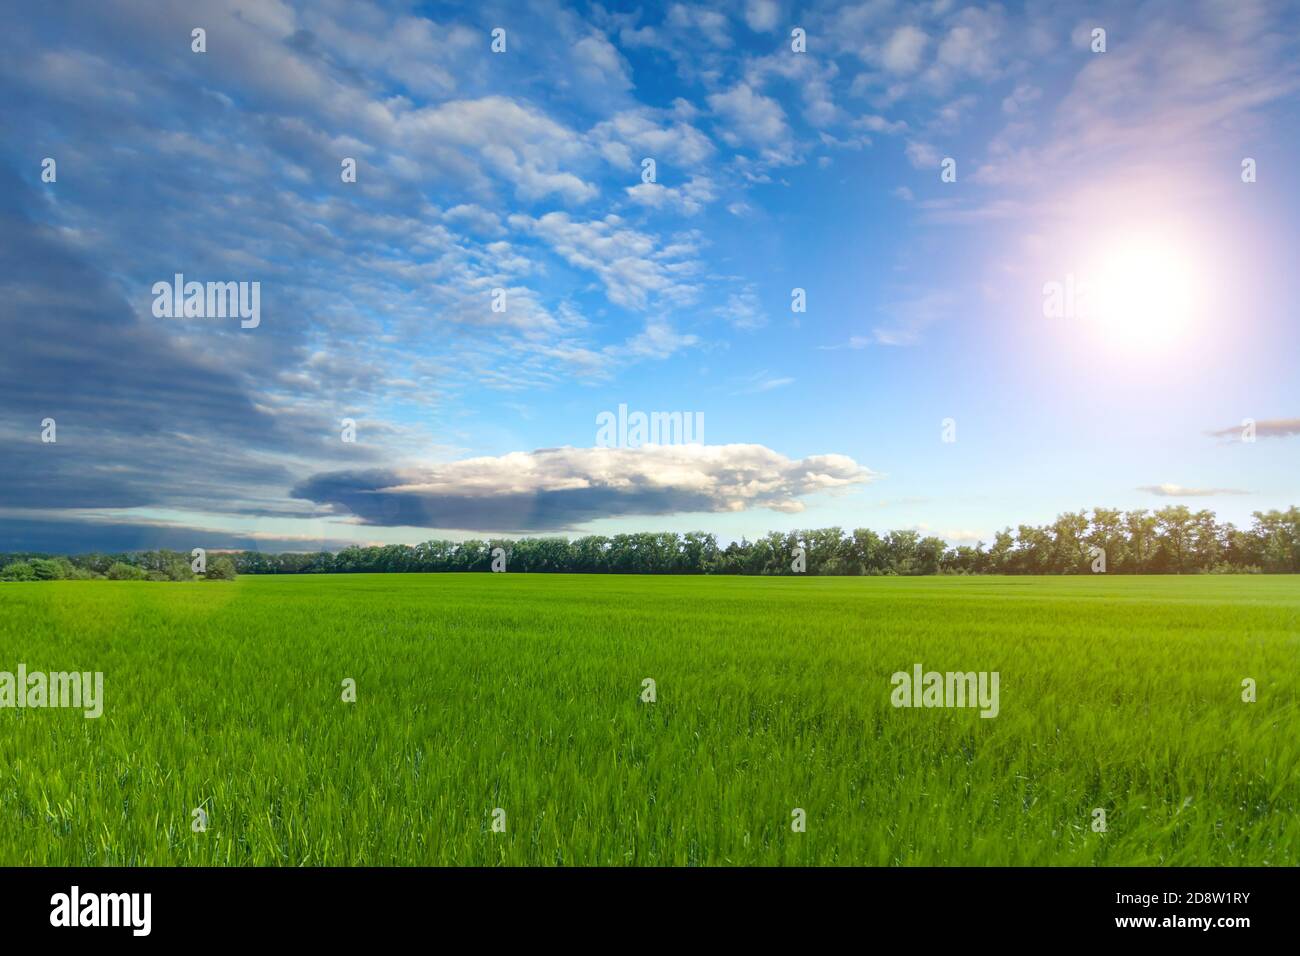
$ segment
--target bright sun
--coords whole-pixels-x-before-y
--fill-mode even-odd
[[[1202,278],[1189,251],[1175,240],[1156,236],[1129,236],[1106,245],[1081,278],[1086,286],[1086,318],[1108,342],[1126,350],[1139,349],[1146,352],[1174,347],[1192,331],[1202,307]]]

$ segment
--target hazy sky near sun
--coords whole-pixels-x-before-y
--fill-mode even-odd
[[[644,3],[631,14],[591,3],[95,2],[32,6],[0,35],[0,91],[6,105],[0,156],[0,550],[250,546],[283,549],[495,533],[568,533],[703,529],[728,539],[799,527],[917,528],[962,543],[1078,508],[1194,506],[1247,525],[1251,511],[1300,503],[1299,312],[1300,3],[1257,0],[1094,3]],[[194,281],[260,281],[261,325],[244,330],[237,319],[154,317],[152,286],[179,273]],[[704,445],[650,450],[596,449],[598,414],[618,409],[703,413]],[[1043,308],[1048,284],[1106,290],[1051,316]],[[345,157],[357,160],[357,182],[340,179]],[[191,51],[193,28],[206,30],[206,53]],[[43,419],[57,421],[57,442],[41,441]],[[506,52],[491,52],[493,28],[506,30]],[[343,418],[357,422],[357,441],[340,440]],[[1245,418],[1257,421],[1257,441],[1239,440]],[[44,158],[57,161],[57,181],[41,181]],[[806,31],[806,53],[791,50],[792,29]],[[956,160],[956,182],[940,180],[944,158]],[[791,311],[793,289],[806,291],[806,312]],[[505,312],[492,310],[492,289],[507,290]],[[1093,29],[1106,30],[1106,52],[1093,52]]]

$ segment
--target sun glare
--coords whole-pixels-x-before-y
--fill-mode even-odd
[[[1188,248],[1176,240],[1157,236],[1132,236],[1107,244],[1097,255],[1094,262],[1081,278],[1086,288],[1083,315],[1108,342],[1125,349],[1139,349],[1145,352],[1173,348],[1186,339],[1193,330],[1203,306],[1202,277]]]

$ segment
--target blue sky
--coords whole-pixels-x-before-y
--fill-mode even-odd
[[[1247,525],[1251,511],[1296,504],[1300,445],[1296,148],[1300,131],[1300,7],[1279,2],[965,4],[957,2],[643,4],[629,11],[587,3],[204,2],[71,3],[30,11],[0,39],[4,118],[0,333],[0,548],[57,550],[202,545],[293,549],[472,535],[704,529],[727,539],[808,526],[916,528],[962,543],[1092,505],[1148,509],[1183,503]],[[261,321],[155,317],[151,287],[179,272],[191,280],[260,282]],[[596,416],[618,409],[704,413],[703,445],[632,449],[596,448]],[[1088,314],[1045,315],[1045,286],[1077,279],[1110,294]],[[342,182],[343,159],[357,160],[357,182]],[[1257,441],[1240,441],[1243,419],[1255,420]],[[341,440],[342,419],[357,422],[356,442]],[[806,291],[807,311],[791,311],[794,288]],[[41,441],[44,419],[57,422],[57,441]],[[956,181],[941,180],[943,159],[956,160]],[[493,29],[505,29],[505,52],[491,51]],[[192,50],[193,29],[206,30],[206,52]]]

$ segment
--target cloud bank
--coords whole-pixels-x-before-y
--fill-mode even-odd
[[[294,497],[349,510],[364,524],[521,533],[572,529],[583,522],[606,517],[735,512],[755,507],[794,514],[804,510],[802,498],[816,493],[841,491],[873,480],[876,474],[845,456],[831,454],[792,460],[760,444],[649,446],[635,449],[564,447],[465,460],[418,470],[371,469],[317,474],[294,488]]]

